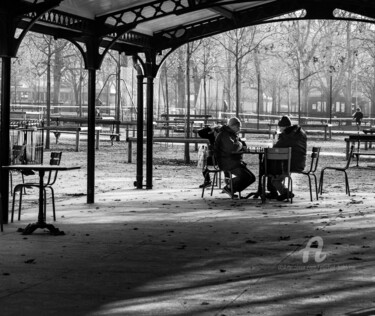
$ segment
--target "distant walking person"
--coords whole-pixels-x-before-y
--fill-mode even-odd
[[[356,125],[359,132],[360,128],[362,121],[363,117],[363,113],[362,113],[360,108],[359,107],[355,110],[357,111],[353,114],[353,121],[357,122],[356,123]]]

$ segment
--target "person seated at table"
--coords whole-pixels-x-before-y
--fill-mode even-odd
[[[277,143],[272,147],[282,148],[291,147],[291,172],[300,172],[304,170],[306,162],[307,138],[305,131],[298,125],[292,125],[290,118],[287,116],[283,116],[278,123],[279,128],[281,133],[280,134]],[[281,201],[294,197],[294,194],[288,190],[284,183],[285,177],[279,176],[280,177],[268,179],[268,185],[267,187],[270,192],[266,196],[267,198],[274,199]]]
[[[214,145],[215,139],[218,133],[221,126],[210,127],[210,125],[198,130],[198,134],[201,138],[206,139],[208,139],[209,142],[207,150],[208,152],[207,158],[204,164],[203,165],[202,173],[204,178],[204,182],[198,187],[201,188],[211,186],[212,183],[210,177],[208,169],[208,166],[213,166],[213,161],[212,157],[214,149]]]
[[[215,140],[214,149],[219,168],[225,172],[230,171],[234,176],[231,182],[226,185],[222,191],[232,197],[230,185],[233,189],[233,193],[242,191],[250,185],[255,182],[256,179],[253,173],[246,167],[246,163],[243,162],[243,155],[236,153],[244,150],[245,145],[238,136],[241,128],[241,123],[239,119],[235,117],[229,118],[228,124],[223,126],[220,130]]]

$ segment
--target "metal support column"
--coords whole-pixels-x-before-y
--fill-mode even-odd
[[[147,105],[147,132],[146,165],[146,189],[152,189],[153,183],[153,128],[154,130],[153,121],[154,121],[153,114],[153,87],[154,79],[152,75],[147,75],[147,100],[146,98]]]
[[[144,127],[143,121],[143,117],[144,113],[143,108],[144,107],[143,102],[143,81],[144,77],[140,70],[141,69],[137,69],[138,73],[137,78],[137,155],[136,178],[136,185],[137,189],[142,189],[143,185],[143,125]]]
[[[9,159],[10,135],[9,131],[10,127],[10,104],[11,70],[11,57],[2,57],[1,90],[1,127],[0,160],[1,166],[9,164]],[[0,192],[2,197],[1,201],[2,205],[2,213],[3,223],[8,223],[9,185],[9,170],[1,169],[0,172]]]
[[[87,165],[87,203],[94,203],[95,175],[95,106],[96,84],[96,69],[90,67],[88,70],[88,134]]]

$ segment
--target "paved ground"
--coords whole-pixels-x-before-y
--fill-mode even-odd
[[[322,200],[310,202],[307,189],[299,184],[295,189],[297,194],[293,204],[282,202],[272,202],[262,205],[259,200],[231,200],[216,190],[212,198],[208,193],[203,200],[198,189],[188,188],[142,190],[128,189],[96,194],[96,204],[86,205],[84,196],[57,203],[58,217],[55,226],[66,232],[66,236],[51,236],[39,229],[32,235],[24,236],[17,232],[18,228],[36,220],[36,208],[24,212],[20,222],[5,225],[5,230],[0,236],[1,253],[0,270],[0,315],[82,315],[86,316],[119,315],[219,315],[375,315],[375,309],[374,198],[374,194],[361,194],[354,192],[351,197],[341,194],[324,194]],[[53,221],[49,212],[48,221]]]

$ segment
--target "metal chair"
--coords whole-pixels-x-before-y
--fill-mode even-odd
[[[345,181],[346,195],[347,193],[350,197],[350,191],[348,178],[346,170],[350,167],[351,160],[353,155],[354,145],[352,145],[350,149],[349,156],[347,162],[347,163],[344,167],[330,166],[324,167],[321,171],[320,179],[319,184],[319,191],[322,196],[323,185],[324,175],[325,170],[332,170],[337,171],[344,172],[345,177]]]
[[[287,177],[288,181],[288,192],[293,192],[293,186],[290,168],[291,164],[291,147],[285,148],[265,148],[264,163],[264,173],[262,176],[262,193],[261,197],[264,204],[266,200],[266,181],[275,177],[284,177],[284,182]],[[293,194],[289,199],[292,204],[293,198]]]
[[[209,160],[209,156],[212,161],[212,165],[208,165],[207,163],[207,169],[208,175],[213,174],[211,189],[211,197],[213,194],[213,190],[215,185],[220,187],[221,189],[221,171],[217,164],[215,157],[212,151],[210,150],[208,150],[207,160],[208,158]],[[206,186],[203,186],[202,191],[202,198],[204,197],[205,187]],[[219,175],[219,179],[218,177]]]
[[[49,171],[47,179],[43,186],[44,196],[44,216],[46,216],[46,189],[50,189],[51,191],[52,202],[53,214],[53,220],[56,221],[55,206],[54,191],[53,186],[57,179],[58,171]],[[22,196],[22,189],[24,188],[39,187],[39,183],[33,183],[22,183],[15,186],[14,191],[12,205],[11,222],[13,222],[15,201],[16,191],[20,191],[19,207],[18,214],[18,219],[19,221],[21,216]],[[61,160],[62,152],[51,152],[50,161],[50,165],[60,165]]]
[[[26,146],[25,144],[23,145],[13,145],[12,150],[10,162],[10,164],[23,164],[26,162],[25,151]],[[13,173],[20,173],[22,177],[22,183],[24,183],[24,175],[22,172],[16,171],[10,171],[9,173],[10,187],[10,194],[13,195]],[[25,189],[24,192],[25,194]]]
[[[310,165],[310,168],[301,172],[291,172],[305,175],[308,177],[310,194],[310,200],[313,201],[312,188],[311,180],[311,176],[315,177],[314,178],[316,195],[316,199],[318,200],[318,193],[317,178],[315,172],[316,172],[319,160],[320,152],[321,148],[319,147],[313,147],[312,149]]]

